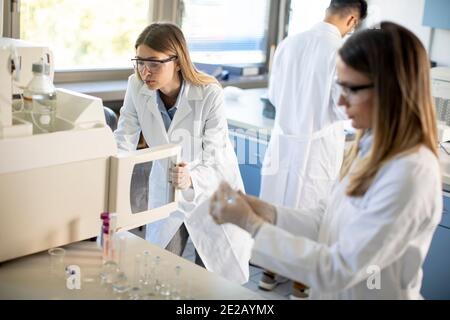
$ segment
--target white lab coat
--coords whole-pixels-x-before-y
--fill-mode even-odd
[[[141,130],[146,141],[151,148],[171,143],[181,144],[182,148],[181,160],[189,164],[193,188],[182,192],[182,198],[179,202],[179,211],[173,212],[169,218],[147,225],[146,240],[163,247],[167,245],[184,221],[196,249],[207,269],[239,283],[248,282],[249,270],[248,263],[250,256],[252,241],[249,235],[236,226],[218,226],[209,217],[208,208],[203,206],[192,214],[194,208],[205,201],[215,191],[222,180],[229,182],[233,188],[244,190],[237,159],[228,136],[228,129],[224,111],[222,90],[218,85],[195,86],[186,82],[179,105],[168,131],[165,129],[161,114],[157,106],[157,93],[151,90],[133,74],[129,79],[125,98],[115,135],[119,149],[130,151],[136,149]],[[153,164],[149,184],[149,208],[157,207],[165,203],[167,192],[167,162],[159,161]],[[236,244],[241,246],[237,251]],[[225,261],[222,257],[229,257]]]
[[[342,38],[337,28],[329,23],[321,22],[308,31],[285,39],[279,46],[274,57],[269,86],[269,98],[276,108],[275,125],[263,164],[260,198],[272,203],[295,208],[313,208],[328,195],[338,175],[342,164],[345,141],[344,125],[345,115],[337,105],[338,97],[335,82],[337,51],[342,44]]]
[[[414,153],[397,158],[391,161],[380,170],[371,186],[363,197],[348,197],[345,193],[348,183],[348,178],[336,184],[326,209],[305,210],[278,208],[277,227],[265,223],[256,235],[252,255],[253,262],[277,273],[311,286],[311,299],[421,299],[422,265],[427,254],[433,234],[442,216],[442,195],[439,163],[435,156],[424,146]]]

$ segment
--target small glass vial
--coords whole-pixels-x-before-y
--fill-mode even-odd
[[[181,300],[183,299],[184,291],[184,284],[182,276],[182,267],[178,265],[175,268],[175,275],[173,280],[172,289],[172,299],[175,300]]]
[[[131,280],[131,287],[128,292],[129,298],[131,300],[140,300],[143,293],[142,287],[143,285],[142,273],[143,265],[143,259],[142,255],[138,254],[135,256],[134,265],[134,269],[133,276]]]

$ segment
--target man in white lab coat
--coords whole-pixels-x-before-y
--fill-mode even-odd
[[[354,29],[367,15],[367,4],[365,0],[332,0],[327,10],[325,19],[306,32],[287,38],[281,42],[275,54],[269,84],[269,98],[276,109],[275,125],[269,146],[264,159],[260,198],[281,206],[306,209],[314,208],[327,197],[333,184],[337,178],[342,164],[345,140],[344,125],[345,116],[337,105],[339,97],[335,83],[337,50],[341,47],[344,37]],[[259,285],[261,289],[272,290],[281,280],[271,272],[264,272]],[[307,288],[295,282],[291,298],[307,297]]]

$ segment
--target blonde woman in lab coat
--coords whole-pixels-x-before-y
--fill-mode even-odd
[[[339,182],[334,186],[328,203],[311,210],[296,210],[273,206],[260,200],[236,193],[224,183],[213,196],[213,204],[218,201],[223,207],[212,206],[211,215],[220,224],[228,222],[239,226],[253,235],[255,241],[252,251],[252,262],[310,286],[312,299],[421,299],[422,266],[442,213],[442,199],[440,169],[436,150],[437,140],[435,114],[430,91],[429,64],[425,49],[417,37],[406,29],[396,24],[383,22],[378,29],[362,31],[351,37],[339,52],[337,75],[342,90],[340,101],[355,128],[359,129],[359,136],[347,154]]]
[[[129,78],[124,104],[120,112],[118,127],[115,134],[119,149],[129,151],[136,150],[141,131],[149,147],[155,147],[171,143],[176,143],[182,146],[182,160],[175,168],[167,168],[166,162],[153,162],[149,180],[149,207],[154,208],[165,204],[167,196],[167,177],[170,176],[173,186],[181,190],[180,210],[171,214],[169,218],[147,225],[145,239],[181,256],[190,235],[196,250],[196,263],[231,280],[241,283],[248,282],[248,262],[250,255],[251,239],[245,232],[234,226],[216,226],[209,217],[207,209],[192,211],[203,199],[207,199],[223,179],[235,188],[244,190],[238,166],[237,159],[228,137],[228,129],[223,106],[222,88],[214,78],[197,71],[191,61],[183,33],[176,25],[165,23],[156,23],[147,27],[140,35],[135,44],[136,56],[133,60],[136,73]]]

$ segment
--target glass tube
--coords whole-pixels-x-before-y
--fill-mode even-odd
[[[116,247],[116,251],[118,262],[118,266],[120,271],[117,275],[115,280],[112,286],[114,291],[119,293],[123,293],[130,289],[131,286],[126,275],[125,270],[126,243],[127,239],[124,235],[120,235],[120,236],[116,234],[114,241],[116,242],[115,247]]]
[[[160,266],[159,270],[162,271],[158,273],[159,285],[159,294],[160,298],[166,300],[170,300],[171,298],[172,288],[172,284],[171,282],[173,281],[172,274],[172,270],[168,264],[167,262],[160,262]]]
[[[64,278],[65,274],[64,258],[66,253],[65,249],[61,248],[52,248],[47,251],[49,252],[48,253],[50,258],[50,271],[53,276],[61,278]]]
[[[153,261],[153,271],[154,283],[153,281],[154,287],[154,293],[158,295],[161,288],[160,269],[161,258],[160,256],[156,256]]]
[[[143,254],[142,272],[141,283],[142,281],[143,298],[148,299],[152,299],[155,297],[154,274],[154,266],[153,266],[150,253],[148,251],[144,251]]]
[[[134,262],[134,268],[131,286],[128,292],[129,298],[129,299],[134,300],[138,300],[141,298],[142,292],[142,277],[141,279],[142,271],[142,255],[138,253],[135,257]]]
[[[173,281],[172,290],[172,294],[171,296],[173,300],[179,300],[183,299],[184,291],[184,283],[182,277],[182,267],[178,265],[175,268],[175,273]]]

